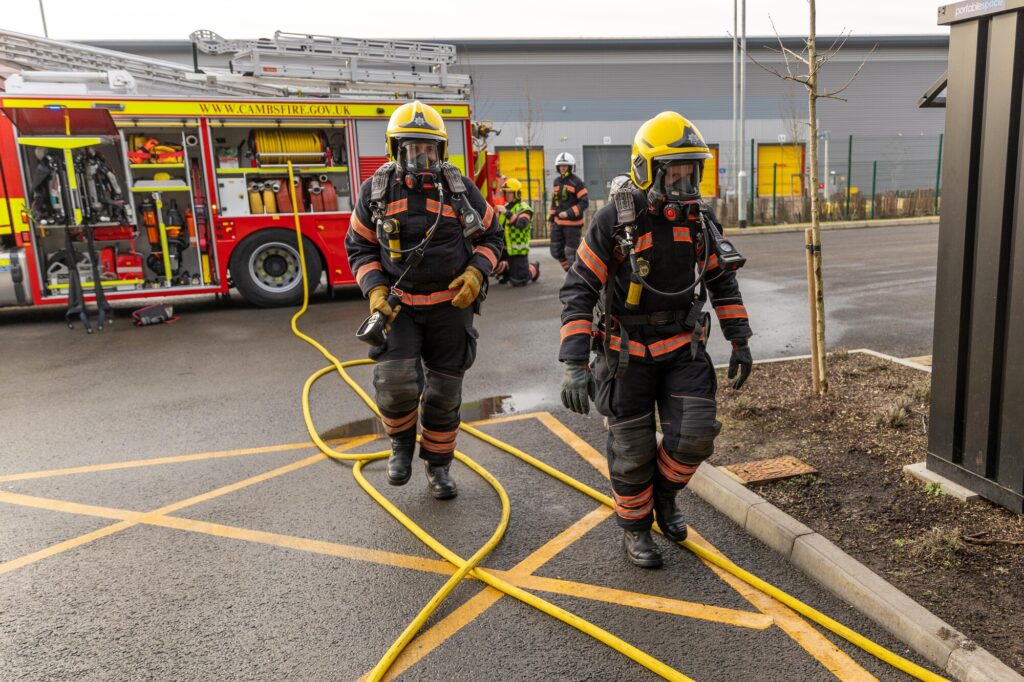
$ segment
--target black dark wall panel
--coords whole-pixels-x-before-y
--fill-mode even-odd
[[[981,156],[978,179],[979,197],[975,249],[974,282],[972,297],[965,416],[966,422],[962,466],[981,476],[995,477],[995,444],[991,438],[999,429],[998,395],[992,393],[1002,385],[1006,273],[1003,263],[1010,256],[1004,251],[1004,219],[1008,199],[1006,178],[1015,176],[1016,163],[1011,170],[1007,161],[1016,156],[1017,131],[1010,121],[1017,118],[1018,103],[1010,100],[1018,89],[1014,84],[1018,23],[1017,13],[998,15],[991,19],[983,110],[981,118]]]
[[[966,376],[965,358],[968,338],[970,283],[973,273],[975,182],[976,169],[971,168],[970,159],[974,158],[979,135],[973,132],[976,114],[980,114],[980,94],[983,81],[979,82],[978,71],[982,71],[985,60],[987,26],[977,21],[951,27],[948,74],[945,146],[942,173],[942,191],[943,203],[940,223],[933,350],[933,377],[928,451],[941,458],[958,464],[961,460],[963,405],[959,398]]]

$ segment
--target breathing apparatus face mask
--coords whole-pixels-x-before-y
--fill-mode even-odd
[[[434,187],[441,168],[440,163],[439,144],[433,140],[406,140],[401,142],[399,146],[398,161],[403,173],[403,182],[409,189],[419,191]]]
[[[700,189],[700,163],[692,160],[678,160],[658,165],[654,179],[648,191],[648,199],[652,210],[670,222],[683,223],[695,220],[699,211]]]

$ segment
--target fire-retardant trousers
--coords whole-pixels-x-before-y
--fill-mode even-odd
[[[612,378],[603,355],[598,354],[593,367],[597,385],[595,403],[598,411],[608,418],[609,430],[607,452],[617,523],[624,528],[646,529],[652,526],[654,495],[673,495],[685,487],[701,462],[712,454],[721,425],[716,419],[716,377],[710,357],[702,350],[694,360],[687,345],[668,359],[657,362],[646,362],[632,357],[624,376],[617,380]],[[663,437],[658,443],[655,422],[655,405],[661,422]]]
[[[473,363],[476,353],[477,330],[473,327],[473,306],[460,310],[446,302],[427,307],[403,306],[393,323],[385,345],[371,350],[370,357],[376,360],[373,382],[385,432],[392,437],[415,436],[418,415],[422,422],[421,429],[420,457],[437,466],[452,462],[460,422],[461,392],[464,373]]]
[[[550,231],[550,251],[552,256],[559,261],[564,270],[568,271],[576,259],[576,253],[581,241],[582,226],[561,226],[554,223],[549,223]]]

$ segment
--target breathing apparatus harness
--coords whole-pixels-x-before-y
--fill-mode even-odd
[[[414,192],[434,188],[438,191],[438,208],[436,220],[427,230],[423,238],[414,246],[402,250],[400,238],[401,223],[397,218],[387,217],[385,198],[392,174],[400,169],[396,162],[388,162],[377,169],[371,179],[370,211],[380,245],[396,263],[406,257],[406,266],[391,288],[386,302],[393,308],[401,301],[402,291],[399,286],[407,274],[418,266],[425,256],[425,251],[440,224],[444,209],[446,183],[450,191],[453,205],[462,228],[467,254],[472,254],[471,238],[484,230],[482,218],[469,202],[461,173],[457,167],[447,162],[440,163],[440,172],[401,173],[403,185]],[[388,319],[379,311],[375,311],[360,326],[356,333],[357,338],[373,346],[381,346],[386,342],[388,331]],[[486,294],[483,290],[477,301],[482,301]]]
[[[639,309],[642,290],[673,300],[688,299],[690,304],[684,317],[666,316],[661,324],[677,321],[681,322],[684,329],[692,329],[690,346],[693,359],[697,358],[710,332],[710,315],[703,310],[708,298],[705,280],[712,249],[723,268],[735,270],[742,266],[746,260],[720,232],[707,215],[707,209],[699,200],[679,201],[667,201],[663,194],[649,191],[650,211],[656,210],[667,220],[676,224],[684,215],[688,224],[699,222],[701,230],[697,238],[697,251],[706,255],[692,284],[675,291],[663,291],[650,284],[646,278],[650,273],[650,265],[636,251],[637,230],[637,210],[628,177],[621,176],[612,183],[610,198],[616,209],[617,221],[613,236],[617,258],[613,258],[604,291],[603,301],[599,302],[600,326],[604,328],[602,351],[614,371],[614,378],[619,379],[625,374],[629,361],[629,341],[627,324],[652,324],[652,315],[632,315],[616,316],[621,340],[616,361],[612,363],[611,326],[617,270],[622,261],[628,260],[630,267],[630,280],[625,303],[627,310]]]

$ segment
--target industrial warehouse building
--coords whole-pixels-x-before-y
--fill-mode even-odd
[[[503,132],[491,141],[500,156],[502,173],[522,179],[535,199],[544,199],[552,181],[554,156],[563,151],[573,153],[594,197],[601,199],[612,176],[628,170],[629,145],[639,124],[660,110],[673,109],[694,120],[717,156],[706,175],[705,194],[729,198],[735,191],[738,156],[732,144],[732,41],[728,38],[684,39],[453,40],[459,51],[458,71],[472,75],[474,116],[491,120]],[[843,86],[866,58],[862,71],[839,100],[819,100],[821,188],[827,195],[932,192],[937,185],[945,109],[919,109],[919,97],[945,72],[949,40],[946,36],[851,36],[822,72],[821,87],[831,91]],[[803,86],[781,80],[747,59],[745,166],[754,193],[762,199],[805,195],[806,171],[807,104]],[[109,41],[89,43],[102,47],[192,64],[192,44],[184,41]],[[749,57],[768,67],[784,70],[776,38],[748,38]],[[366,128],[357,142],[378,155],[384,128],[378,138]],[[226,66],[226,59],[199,54],[199,65]],[[836,38],[818,37],[819,50],[828,48]],[[800,51],[802,40],[787,37],[786,46]]]

